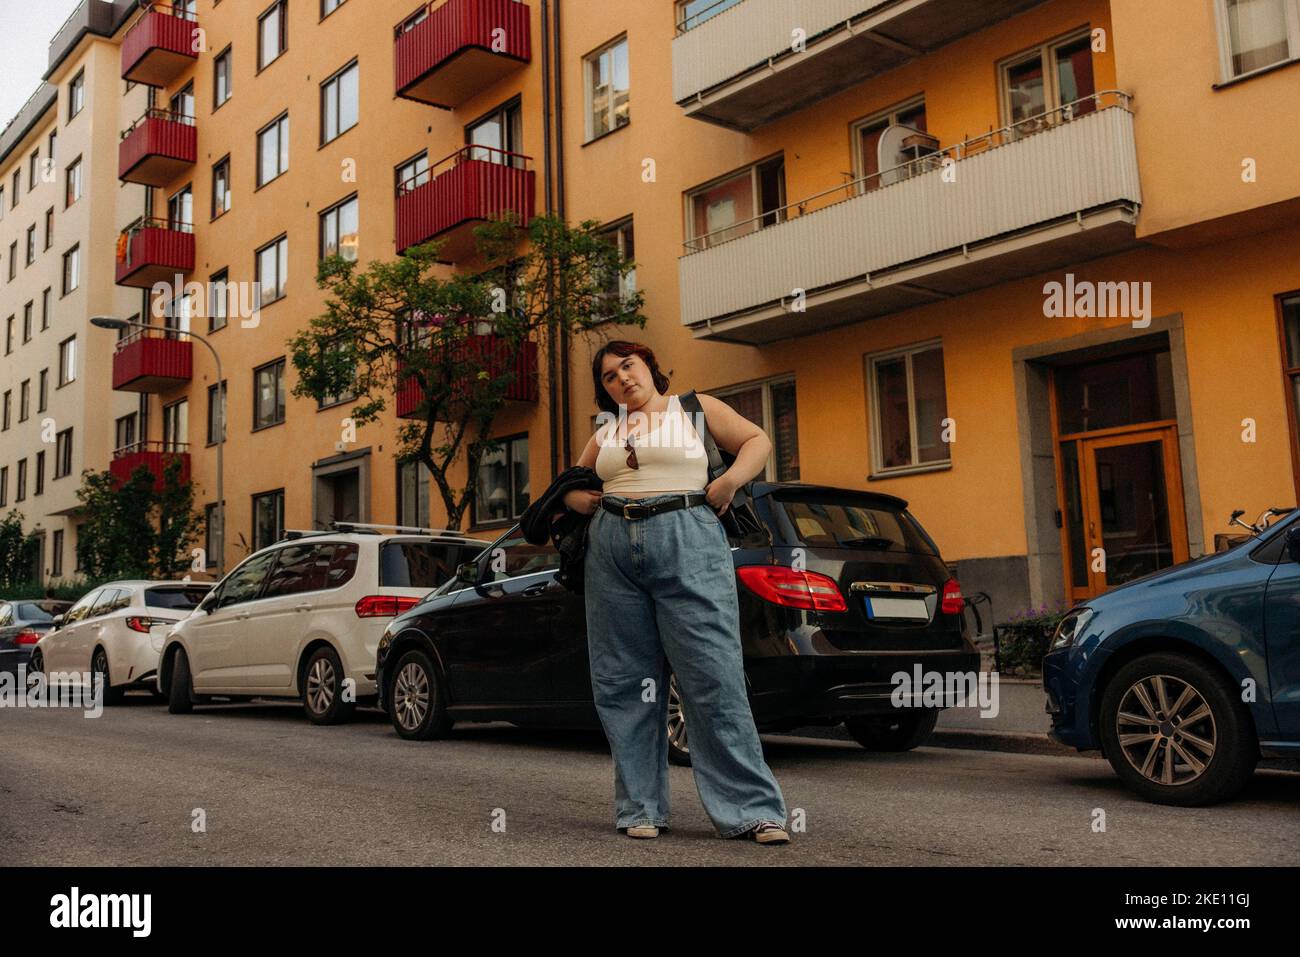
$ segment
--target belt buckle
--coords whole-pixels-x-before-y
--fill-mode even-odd
[[[642,519],[646,517],[645,514],[635,515],[629,513],[630,509],[644,509],[647,507],[639,503],[629,502],[625,502],[622,512],[623,518],[627,520]]]

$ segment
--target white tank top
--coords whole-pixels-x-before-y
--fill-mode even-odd
[[[626,422],[617,422],[604,428],[596,463],[596,472],[603,481],[603,493],[612,495],[702,491],[708,483],[708,460],[702,440],[682,409],[676,395],[670,395],[668,406],[661,415],[659,426],[649,432],[632,436],[639,468],[634,470],[627,465]]]

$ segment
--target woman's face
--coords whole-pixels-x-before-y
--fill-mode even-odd
[[[650,369],[641,357],[635,354],[621,357],[609,352],[602,360],[602,384],[614,403],[625,405],[629,412],[638,409],[657,395]]]

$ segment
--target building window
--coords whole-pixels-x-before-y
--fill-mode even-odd
[[[692,191],[687,195],[689,247],[699,250],[748,234],[781,221],[784,217],[782,211],[785,201],[784,157],[777,157],[728,176]]]
[[[35,464],[35,471],[34,496],[38,496],[42,495],[44,491],[45,475],[45,451],[38,451],[36,455]]]
[[[253,512],[253,550],[259,550],[277,542],[284,536],[284,489],[273,491],[252,496]]]
[[[211,215],[214,219],[230,210],[231,202],[230,157],[227,156],[213,166],[213,179],[211,205]]]
[[[678,33],[685,32],[696,27],[727,9],[739,4],[742,0],[676,0],[676,20]]]
[[[283,236],[258,250],[255,257],[255,301],[257,308],[281,299],[285,295],[287,274],[287,237]]]
[[[33,332],[33,322],[34,302],[29,302],[24,305],[22,338],[24,343],[31,340]]]
[[[327,144],[349,130],[357,124],[359,115],[359,65],[354,61],[321,84],[321,144]]]
[[[29,159],[29,184],[28,188],[29,192],[35,191],[38,182],[39,158],[39,148],[34,150]]]
[[[205,506],[205,540],[204,545],[207,567],[211,568],[218,565],[218,559],[224,548],[223,536],[217,513],[217,503],[210,503]]]
[[[5,354],[7,355],[13,352],[15,321],[16,316],[11,316],[6,319],[5,340]]]
[[[16,488],[15,501],[20,502],[25,500],[27,496],[27,459],[22,459],[17,462],[16,469]]]
[[[4,198],[5,196],[5,188],[3,184],[0,184],[0,221],[3,221],[5,212]]]
[[[163,443],[162,452],[184,452],[188,447],[188,400],[180,400],[163,407]]]
[[[879,188],[881,181],[877,174],[899,164],[888,158],[882,167],[879,152],[880,137],[890,126],[899,125],[911,127],[922,132],[927,130],[926,108],[923,98],[918,98],[887,111],[875,114],[854,124],[851,128],[851,140],[854,160],[855,178],[859,181],[858,192],[866,192]]]
[[[70,475],[72,471],[72,448],[73,430],[69,428],[56,434],[56,454],[54,478],[58,479]]]
[[[11,201],[10,208],[12,209],[17,207],[20,198],[21,180],[21,169],[15,169],[12,176],[11,183]]]
[[[636,291],[636,276],[634,267],[625,275],[612,274],[605,277],[603,284],[608,313],[612,317],[622,314],[624,304],[634,296]],[[628,218],[611,225],[602,232],[602,236],[615,246],[623,260],[635,263],[635,250],[632,217]]]
[[[484,455],[480,463],[473,512],[473,524],[482,524],[518,518],[529,505],[529,473],[528,440],[527,434],[499,440],[497,450]]]
[[[48,373],[49,369],[42,369],[39,374],[38,381],[38,402],[37,411],[42,412],[46,411],[48,406],[48,384],[49,378]]]
[[[1047,43],[1038,48],[1008,59],[1001,64],[1002,104],[1005,120],[1008,125],[1023,124],[1036,118],[1041,118],[1020,128],[1020,132],[1031,132],[1041,126],[1050,125],[1051,120],[1043,115],[1073,103],[1072,116],[1080,116],[1096,110],[1096,101],[1076,102],[1093,96],[1095,91],[1090,32],[1085,32]]]
[[[426,466],[419,462],[404,462],[397,465],[397,523],[402,526],[413,528],[428,528],[430,520],[429,505],[430,475]]]
[[[44,250],[51,248],[54,232],[54,208],[50,208],[45,213]]]
[[[13,281],[16,277],[17,271],[18,249],[18,243],[15,241],[10,245],[9,254],[8,281]]]
[[[283,358],[267,365],[257,368],[254,373],[254,412],[253,429],[257,430],[282,423],[285,419],[285,389],[284,376],[286,364]]]
[[[1279,306],[1283,347],[1284,374],[1291,427],[1291,443],[1295,465],[1295,479],[1297,490],[1300,490],[1300,293],[1280,298]]]
[[[209,286],[209,333],[225,327],[228,321],[229,288],[228,287],[228,270],[222,270],[210,277]]]
[[[789,482],[798,481],[800,477],[795,379],[787,377],[736,388],[708,392],[764,430],[772,441],[773,451],[762,477],[768,481]]]
[[[79,286],[79,246],[74,246],[63,255],[62,292],[65,296],[76,290]]]
[[[59,387],[75,381],[77,372],[76,365],[76,337],[72,336],[59,344]]]
[[[35,262],[36,254],[36,224],[31,224],[26,231],[25,258],[25,267],[29,267]]]
[[[74,118],[84,109],[85,93],[85,81],[84,70],[82,70],[70,81],[68,92],[68,121]]]
[[[30,415],[30,379],[21,382],[19,392],[19,411],[18,420],[20,423],[26,421]]]
[[[0,431],[8,431],[11,427],[12,399],[12,390],[7,390],[3,392],[2,405],[2,414],[0,414]]]
[[[193,204],[192,189],[189,184],[168,198],[168,225],[170,229],[185,232],[193,232]]]
[[[49,329],[50,305],[52,290],[48,288],[42,291],[42,310],[41,327],[42,331]]]
[[[933,466],[950,463],[950,448],[944,438],[947,416],[946,390],[942,346],[937,342],[867,357],[874,465],[877,472]]]
[[[522,113],[520,100],[515,99],[494,110],[486,116],[466,127],[466,144],[481,147],[470,151],[469,158],[523,168],[525,158],[519,154],[522,147]]]
[[[628,40],[625,35],[585,58],[585,84],[587,111],[586,139],[591,140],[629,123],[630,95],[628,52]]]
[[[281,56],[287,48],[287,0],[279,0],[259,16],[258,25],[258,71],[262,70]]]
[[[206,440],[208,445],[217,444],[219,431],[223,439],[228,432],[227,403],[227,389],[224,379],[220,386],[220,404],[218,408],[218,388],[216,384],[208,387],[207,428]]]
[[[82,160],[80,156],[65,169],[65,208],[70,206],[80,199],[82,192]]]
[[[128,449],[135,445],[136,441],[138,413],[132,413],[115,420],[115,451]]]
[[[1300,56],[1300,0],[1216,0],[1223,75],[1225,80],[1251,73]]]
[[[8,466],[0,467],[0,508],[8,505],[7,497],[8,493]]]
[[[47,144],[48,162],[52,168],[56,160],[57,130],[52,130],[49,134]]]
[[[426,150],[408,161],[398,166],[395,173],[397,193],[399,196],[416,188],[427,184],[430,180],[428,155]]]
[[[64,531],[60,529],[53,531],[52,538],[52,549],[51,572],[51,577],[58,577],[62,575],[63,567]]]
[[[214,60],[214,111],[230,99],[233,91],[232,47],[228,46]]]
[[[259,188],[270,182],[287,171],[289,158],[289,118],[287,112],[258,132],[258,175],[257,180]]]
[[[321,19],[323,19],[343,4],[346,0],[321,0]]]
[[[351,262],[356,262],[358,257],[358,198],[354,195],[321,213],[320,218],[320,258],[338,255]]]

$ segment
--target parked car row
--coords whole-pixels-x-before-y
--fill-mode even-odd
[[[402,738],[424,740],[445,735],[456,721],[509,721],[521,726],[599,728],[588,670],[584,599],[560,585],[555,548],[528,544],[516,525],[493,542],[450,534],[386,533],[351,527],[295,535],[252,555],[214,585],[122,581],[84,595],[34,646],[32,668],[102,672],[116,695],[130,686],[150,686],[179,715],[213,699],[285,698],[301,700],[308,719],[323,725],[346,721],[359,703],[381,706]],[[1230,550],[1131,582],[1072,610],[1061,623],[1044,664],[1044,686],[1055,739],[1083,750],[1100,748],[1123,781],[1147,799],[1168,804],[1210,804],[1240,790],[1262,754],[1300,754],[1300,551],[1300,513],[1279,511],[1279,520]],[[924,744],[934,730],[939,708],[894,706],[896,673],[971,674],[980,670],[960,586],[906,503],[887,495],[802,484],[755,483],[753,504],[763,530],[734,546],[746,680],[755,721],[762,732],[842,723],[865,749],[903,751]],[[675,679],[670,677],[667,701],[670,759],[689,764],[689,736]]]

